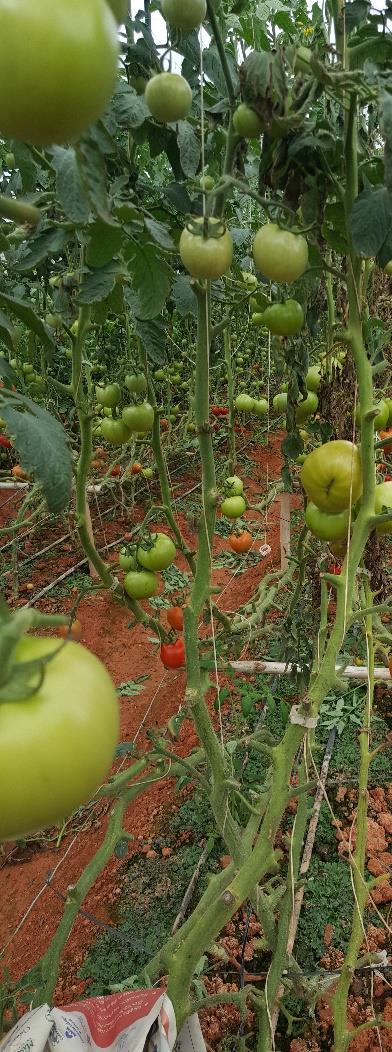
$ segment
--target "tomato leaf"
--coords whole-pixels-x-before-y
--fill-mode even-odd
[[[11,323],[4,313],[0,310],[0,341],[4,343],[8,350],[13,354],[15,347],[15,333]],[[3,361],[13,378],[13,382],[15,382],[15,375],[9,365],[4,359],[0,358],[0,375],[8,375],[2,371]]]
[[[137,95],[135,91],[131,89],[125,81],[119,81],[117,89],[112,101],[112,104],[116,119],[119,125],[126,128],[133,128],[141,126],[146,120],[150,118],[150,113],[144,99],[144,96]]]
[[[79,296],[79,304],[91,304],[105,300],[113,290],[116,282],[116,276],[120,270],[120,264],[115,261],[110,261],[105,266],[83,275],[82,287]]]
[[[131,277],[133,286],[138,298],[138,305],[135,312],[141,320],[149,320],[155,318],[161,311],[170,291],[169,269],[163,258],[158,254],[155,246],[147,243],[138,243],[131,241],[126,251],[126,260],[129,273]]]
[[[192,178],[196,175],[200,163],[201,151],[200,143],[190,123],[186,121],[178,121],[177,140],[180,152],[180,158],[182,170],[187,177]]]
[[[152,238],[163,248],[170,250],[174,250],[174,243],[165,225],[157,220],[149,217],[145,217],[145,226]]]
[[[178,275],[174,283],[172,291],[172,295],[175,303],[176,311],[183,317],[188,315],[197,316],[197,300],[191,284],[190,278],[185,275]]]
[[[0,291],[0,305],[7,307],[10,311],[32,331],[35,333],[43,345],[52,353],[55,348],[55,344],[53,338],[49,329],[34,312],[29,302],[17,298]]]
[[[61,513],[69,504],[72,480],[72,460],[66,434],[60,423],[42,407],[37,405],[27,397],[7,391],[6,395],[0,393],[1,414],[7,425],[7,432],[12,438],[13,444],[17,450],[23,468],[40,482],[50,511],[55,514]]]
[[[351,34],[361,23],[366,21],[370,7],[370,0],[351,0],[351,2],[346,2],[344,14],[345,22],[345,30],[347,35]]]
[[[14,155],[16,167],[19,171],[22,182],[22,188],[24,193],[29,193],[35,190],[37,179],[37,166],[33,159],[30,148],[24,143],[17,140],[12,140],[12,151]]]
[[[77,150],[77,158],[80,170],[83,185],[89,201],[90,205],[96,213],[107,222],[111,221],[108,204],[106,181],[106,169],[104,159],[98,147],[91,138],[84,138],[78,143]]]
[[[124,235],[121,227],[106,223],[100,216],[89,229],[90,239],[87,250],[87,263],[89,267],[100,268],[112,261],[119,251],[121,247]]]
[[[365,189],[355,200],[351,214],[350,223],[354,247],[358,254],[365,258],[377,256],[390,231],[392,223],[392,197],[385,187],[374,189]]]
[[[51,227],[38,234],[35,238],[31,238],[24,251],[14,265],[14,270],[21,272],[30,271],[49,256],[53,257],[61,254],[71,235],[70,232],[55,227]]]
[[[64,148],[57,146],[52,149],[52,164],[56,172],[56,192],[57,198],[67,218],[76,224],[87,222],[90,210],[89,203],[85,192],[75,151],[73,148]]]
[[[163,317],[159,316],[154,319],[147,321],[143,321],[136,317],[134,319],[134,325],[135,331],[141,342],[147,356],[159,366],[164,361],[166,338],[166,326]]]

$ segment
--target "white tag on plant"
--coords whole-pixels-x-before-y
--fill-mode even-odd
[[[264,558],[268,556],[271,552],[271,549],[270,545],[266,544],[261,545],[259,549],[259,554]]]

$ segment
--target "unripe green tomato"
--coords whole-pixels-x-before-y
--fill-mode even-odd
[[[332,514],[321,510],[312,502],[308,502],[305,514],[305,521],[312,534],[321,540],[332,541],[342,540],[348,536],[350,514],[348,508],[338,513]]]
[[[258,138],[263,130],[263,125],[261,119],[255,111],[245,103],[241,103],[234,112],[233,119],[233,123],[234,129],[238,135],[245,139],[249,139]]]
[[[268,401],[264,397],[260,399],[255,399],[254,404],[253,412],[259,417],[264,417],[268,412]]]
[[[48,313],[45,318],[46,324],[51,328],[56,329],[61,328],[63,323],[60,315],[56,314]]]
[[[8,169],[15,169],[16,165],[15,156],[13,152],[10,152],[5,155],[5,167]]]
[[[129,554],[128,550],[124,546],[121,550],[119,554],[119,565],[121,569],[127,572],[135,568],[136,562],[135,556],[133,554]]]
[[[130,82],[130,86],[134,89],[138,96],[144,95],[145,91],[148,81],[148,79],[142,75],[140,75],[131,78]]]
[[[385,273],[389,276],[392,276],[392,260],[390,260],[386,265],[384,268]]]
[[[311,64],[312,53],[310,49],[304,46],[299,46],[296,52],[294,66],[294,73],[303,72],[309,74],[311,73]]]
[[[296,235],[288,231],[282,230],[276,223],[267,223],[257,231],[253,244],[253,256],[257,268],[265,277],[273,281],[282,282],[293,282],[303,275],[308,263],[308,245],[302,235]]]
[[[273,399],[273,408],[281,414],[287,411],[287,403],[288,399],[287,392],[282,391],[276,395]]]
[[[214,188],[215,184],[214,178],[210,175],[206,174],[201,176],[199,181],[201,189],[208,191],[210,191]]]
[[[173,376],[173,383],[176,384],[181,383],[181,376],[179,373],[175,373]]]
[[[384,510],[391,511],[392,509],[392,482],[388,481],[375,486],[375,514],[381,514]],[[377,534],[388,534],[392,532],[392,520],[376,527]]]
[[[142,473],[145,479],[149,480],[153,478],[153,469],[149,467],[144,469],[143,469]]]
[[[382,399],[373,407],[378,410],[377,416],[374,419],[374,428],[376,431],[383,430],[386,426],[389,420],[389,405],[387,399]],[[356,424],[360,424],[361,412],[360,404],[358,404],[355,415]]]
[[[233,496],[242,495],[244,490],[244,485],[242,480],[238,475],[234,475],[227,478],[224,483],[224,489],[228,496]]]
[[[254,399],[250,396],[244,393],[237,396],[234,403],[237,410],[241,412],[252,412],[254,408]]]
[[[146,433],[152,430],[154,419],[154,409],[149,403],[145,402],[139,405],[128,406],[123,409],[122,416],[127,428],[131,431],[142,433]]]
[[[160,123],[172,123],[186,118],[192,106],[192,91],[187,81],[180,74],[164,72],[155,75],[148,81],[145,92],[145,102],[152,116]]]
[[[150,571],[133,571],[131,570],[124,579],[124,588],[127,594],[132,598],[137,600],[150,598],[156,595],[159,587],[159,580],[156,574]]]
[[[125,384],[127,388],[131,393],[142,394],[146,393],[147,389],[147,380],[146,376],[142,373],[135,374],[130,374],[125,377]]]
[[[189,32],[200,27],[206,16],[207,8],[206,0],[162,0],[162,13],[167,22],[173,27]]]
[[[244,498],[240,495],[236,496],[232,496],[225,498],[221,505],[221,513],[226,517],[232,519],[241,517],[246,509],[246,503]]]
[[[34,366],[30,363],[26,362],[22,362],[22,370],[25,375],[32,374],[34,371]]]
[[[306,399],[299,402],[296,411],[295,418],[297,423],[303,423],[310,416],[314,414],[318,407],[318,398],[315,392],[309,391]]]
[[[120,386],[116,383],[105,386],[107,387],[101,387],[97,386],[95,390],[96,398],[98,404],[104,406],[102,407],[113,409],[119,404],[121,396],[121,391]]]
[[[166,378],[166,374],[163,369],[159,369],[154,372],[154,377],[157,381],[161,382],[165,380]]]
[[[251,317],[250,322],[253,327],[265,327],[264,314],[259,312],[251,315]]]
[[[296,463],[301,466],[302,466],[306,458],[306,453],[300,453],[296,458]]]
[[[107,1],[118,24],[118,25],[122,25],[125,21],[128,11],[128,0],[107,0]]]
[[[320,366],[314,365],[309,368],[305,381],[307,389],[310,391],[317,393],[320,386],[321,381],[320,370]]]
[[[192,434],[196,433],[197,429],[196,424],[193,422],[188,422],[186,426],[186,429],[188,433]]]
[[[37,378],[35,372],[33,371],[25,375],[25,379],[27,384],[32,384],[36,383]]]
[[[242,271],[241,274],[242,279],[242,283],[249,289],[255,289],[258,284],[258,280],[256,276],[249,271]]]
[[[6,0],[0,0],[0,127],[3,136],[29,142],[36,146],[48,146],[54,144],[68,144],[77,140],[103,113],[115,87],[118,62],[118,41],[116,24],[108,5],[102,0],[42,0],[35,2],[24,0],[10,3]]]
[[[54,275],[50,277],[49,282],[49,286],[53,288],[57,288],[61,287],[62,281],[60,276],[58,275]]]
[[[283,303],[275,303],[266,308],[262,316],[264,325],[274,335],[285,337],[293,336],[302,329],[304,322],[304,314],[302,306],[295,299],[289,299]]]
[[[389,413],[388,420],[387,422],[388,426],[392,425],[392,401],[391,397],[386,399],[388,405]]]

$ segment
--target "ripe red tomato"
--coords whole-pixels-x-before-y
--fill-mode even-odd
[[[106,0],[53,0],[40,0],[34,3],[29,0],[20,0],[16,3],[0,0],[0,127],[4,137],[21,139],[37,146],[68,143],[78,138],[103,112],[115,86],[118,54],[117,26]]]
[[[69,625],[64,625],[59,627],[58,631],[58,635],[62,638],[70,638],[76,642],[80,641],[82,633],[82,627],[81,623],[77,618]]]
[[[240,554],[248,552],[251,548],[253,543],[253,537],[249,532],[244,530],[239,533],[233,533],[229,538],[229,545],[236,554]]]
[[[171,628],[179,632],[183,631],[184,624],[183,615],[183,611],[180,606],[176,606],[171,608],[167,612],[167,619],[169,624]]]
[[[337,563],[332,563],[328,568],[328,573],[332,574],[333,575],[340,575],[341,573],[341,565]]]
[[[8,449],[12,448],[10,440],[5,436],[1,435],[0,435],[0,444],[3,448]]]
[[[133,475],[136,475],[141,473],[142,469],[142,465],[138,462],[134,462],[132,465],[131,471]]]
[[[386,430],[381,430],[379,434],[380,434],[380,440],[384,440],[391,437],[391,444],[387,444],[383,446],[383,450],[387,456],[389,454],[392,452],[392,429],[388,429]]]
[[[185,666],[185,645],[183,637],[181,635],[174,643],[162,644],[160,654],[162,663],[166,669],[177,669]]]
[[[118,477],[121,475],[122,471],[121,467],[119,464],[115,464],[112,468],[110,473],[112,477]]]

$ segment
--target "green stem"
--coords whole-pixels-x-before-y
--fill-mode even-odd
[[[224,348],[227,377],[227,390],[229,414],[228,428],[229,450],[229,460],[228,467],[229,475],[233,474],[235,470],[236,460],[236,449],[234,425],[235,419],[234,396],[234,382],[232,365],[231,334],[229,322],[224,331]]]

